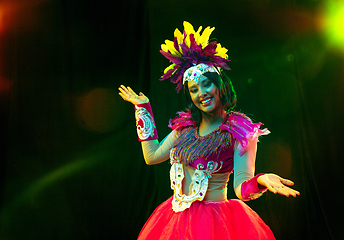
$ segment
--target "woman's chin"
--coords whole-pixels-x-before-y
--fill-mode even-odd
[[[210,105],[205,107],[203,105],[200,109],[200,110],[205,113],[208,113],[209,114],[214,112],[215,110],[214,106]]]

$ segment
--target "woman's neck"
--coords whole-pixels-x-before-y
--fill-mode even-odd
[[[202,112],[202,118],[201,122],[199,126],[198,132],[199,136],[203,136],[207,135],[213,131],[215,131],[222,123],[226,115],[225,111],[222,111],[218,114],[213,114],[215,115]]]
[[[226,114],[224,110],[222,108],[221,110],[214,113],[208,113],[202,112],[202,119],[200,125],[203,125],[203,127],[215,125],[221,125],[221,124],[226,116]]]

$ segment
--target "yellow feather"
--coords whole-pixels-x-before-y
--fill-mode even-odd
[[[200,33],[202,29],[202,26],[200,26],[194,36],[195,36],[195,39],[196,43],[199,43]]]
[[[174,37],[175,37],[177,38],[178,46],[183,43],[183,36],[181,32],[180,32],[178,28],[176,28],[174,32]],[[181,51],[181,49],[179,46],[179,51]]]
[[[169,40],[165,40],[165,44],[166,44],[171,54],[180,56],[180,54],[174,47],[174,42]]]
[[[201,31],[202,29],[202,26],[200,26],[197,31],[198,35]]]
[[[167,45],[163,44],[161,44],[161,48],[164,52],[168,52],[169,49],[168,49]]]
[[[185,21],[183,22],[184,28],[184,30],[186,34],[186,39],[185,41],[188,47],[190,47],[190,37],[189,39],[190,34],[195,34],[194,28],[193,27],[189,22]]]
[[[170,65],[166,68],[165,67],[164,74],[169,70],[173,68],[176,64],[173,63]]]
[[[199,39],[199,43],[202,44],[202,48],[206,47],[208,44],[209,38],[212,32],[214,31],[215,27],[211,28],[208,26],[209,27],[205,28],[202,34]]]
[[[217,46],[216,50],[216,54],[215,55],[222,57],[227,59],[228,57],[228,55],[226,54],[228,50],[226,48],[222,47],[220,43],[218,43]]]
[[[184,31],[188,34],[186,35],[194,34],[195,32],[194,28],[193,27],[189,22],[185,21],[183,23],[184,27]]]
[[[174,32],[174,37],[177,37],[178,43],[181,44],[183,39],[183,36],[181,32],[180,32],[178,28],[176,28]]]

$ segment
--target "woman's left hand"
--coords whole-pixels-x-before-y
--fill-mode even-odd
[[[259,176],[257,180],[259,184],[268,188],[268,190],[276,194],[276,193],[289,197],[290,195],[294,197],[296,197],[296,195],[300,195],[301,194],[297,191],[288,187],[289,186],[293,186],[294,184],[295,183],[290,180],[281,178],[277,175],[273,174],[265,174],[260,176]]]

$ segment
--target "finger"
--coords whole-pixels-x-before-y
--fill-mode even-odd
[[[128,99],[124,94],[120,93],[119,94],[122,98],[123,100],[128,101],[130,101]]]
[[[292,189],[289,189],[289,194],[294,197],[297,197],[295,196],[299,195],[301,194],[297,191]]]
[[[126,100],[125,99],[124,95],[120,92],[119,94],[122,98],[122,99]]]
[[[122,87],[122,86],[117,89],[123,93],[126,93],[127,92],[125,88],[126,87]]]
[[[121,85],[120,88],[118,88],[124,95],[128,99],[137,97],[137,94],[129,87],[130,86],[126,87],[123,85]]]
[[[278,194],[288,197],[292,194],[286,189],[284,188],[277,188],[276,190]]]
[[[119,88],[119,92],[120,91],[122,95],[120,96],[124,96],[126,98],[130,97],[129,96],[128,92],[125,90],[127,89]]]
[[[119,89],[120,89],[125,92],[129,92],[127,88],[128,87],[123,86],[125,85],[120,85]]]
[[[128,89],[123,85],[119,85],[121,86],[118,88],[120,91],[128,93]]]
[[[286,185],[293,186],[294,184],[294,182],[290,180],[281,178],[280,180],[281,182],[282,183]]]
[[[275,194],[277,194],[277,193],[281,195],[287,196],[288,197],[290,195],[286,189],[284,189],[284,185],[271,185],[268,187],[268,191],[269,190]]]
[[[300,192],[296,190],[289,188],[289,190],[294,197],[297,197],[295,196],[300,195]]]
[[[282,195],[288,196],[287,197],[291,195],[291,196],[296,197],[298,195],[299,195],[301,194],[297,191],[288,187],[284,186],[284,187],[278,189],[279,193]]]
[[[141,91],[139,95],[142,97],[147,98]]]
[[[137,96],[137,94],[128,86],[127,88],[129,92],[129,93],[133,94]]]
[[[144,97],[148,99],[148,98],[144,93],[140,92],[140,96]]]
[[[267,186],[268,190],[275,194],[277,193],[277,190],[272,186],[268,186],[268,188]]]

